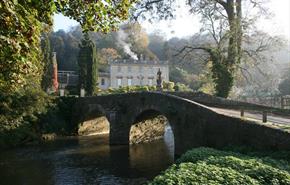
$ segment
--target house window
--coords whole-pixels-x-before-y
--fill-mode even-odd
[[[117,85],[119,88],[122,84],[122,79],[121,78],[117,78]]]
[[[118,72],[121,72],[121,66],[118,66]]]
[[[149,82],[148,85],[151,86],[153,85],[153,80],[150,78],[148,82]]]
[[[132,78],[128,78],[128,86],[131,86],[132,84]]]
[[[143,71],[143,67],[141,66],[139,66],[139,72],[142,73]]]
[[[131,72],[132,70],[131,66],[128,66],[128,72]]]
[[[154,73],[152,65],[150,68],[149,66],[149,73],[152,74]]]
[[[105,79],[103,77],[101,80],[101,85],[105,85]]]

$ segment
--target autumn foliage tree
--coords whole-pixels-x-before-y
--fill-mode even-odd
[[[109,64],[107,63],[118,58],[120,58],[120,56],[117,51],[116,49],[112,48],[102,48],[100,52],[101,58],[103,64]]]

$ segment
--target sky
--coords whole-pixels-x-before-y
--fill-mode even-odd
[[[181,7],[177,12],[178,16],[174,20],[162,21],[157,23],[153,23],[145,22],[141,23],[148,33],[157,32],[161,32],[165,33],[167,39],[174,37],[184,37],[193,35],[195,33],[199,32],[201,25],[197,16],[190,15],[185,7]],[[290,0],[271,0],[267,6],[272,13],[273,11],[273,18],[265,20],[260,20],[257,24],[257,28],[265,31],[273,35],[283,35],[290,40]],[[61,29],[68,31],[72,27],[79,24],[75,21],[70,19],[60,14],[56,14],[54,17],[54,31]]]

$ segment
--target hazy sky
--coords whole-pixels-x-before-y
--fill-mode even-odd
[[[157,30],[165,33],[168,38],[175,36],[180,37],[188,36],[192,35],[197,32],[198,32],[201,26],[197,17],[190,15],[185,7],[182,7],[178,12],[178,16],[175,20],[163,21],[154,24],[146,23],[142,23],[142,25],[148,32],[152,32]],[[290,40],[290,0],[272,0],[267,6],[274,15],[271,20],[260,20],[257,25],[258,29],[261,29],[272,34],[279,35],[283,35]],[[54,16],[54,30],[56,31],[60,29],[67,31],[69,28],[78,24],[77,22],[66,17],[60,14]]]

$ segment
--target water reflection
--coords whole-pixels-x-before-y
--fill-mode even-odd
[[[7,185],[29,184],[30,185],[48,185],[52,184],[59,185],[99,184],[103,185],[134,184],[140,184],[153,177],[166,168],[173,162],[173,152],[174,148],[172,134],[169,138],[171,129],[166,128],[165,140],[155,141],[151,143],[141,144],[133,146],[109,146],[108,135],[73,138],[68,138],[47,143],[42,145],[26,148],[4,151],[0,152],[0,184]]]

